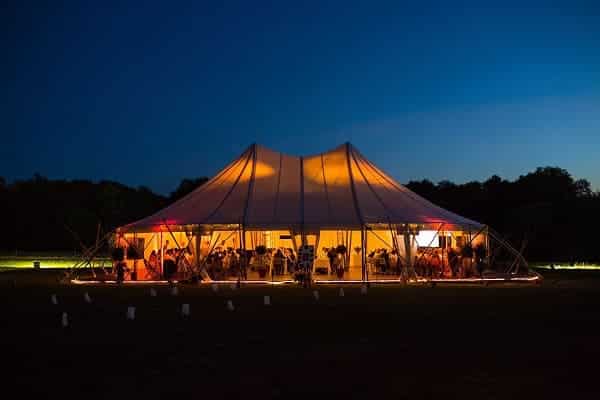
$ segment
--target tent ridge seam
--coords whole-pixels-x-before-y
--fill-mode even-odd
[[[202,224],[214,216],[221,207],[225,202],[230,195],[231,193],[237,185],[242,175],[246,169],[249,161],[252,154],[249,154],[246,159],[246,161],[238,176],[233,184],[224,197],[214,210],[206,217],[200,222],[197,224]]]
[[[250,180],[248,186],[248,192],[246,198],[244,209],[242,217],[242,222],[243,226],[247,226],[247,214],[250,202],[250,199],[253,192],[256,167],[256,158],[257,160],[256,153],[257,153],[256,144],[253,144],[252,159],[252,167]]]
[[[388,218],[388,222],[390,221],[391,217],[396,215],[392,212],[392,211],[385,203],[378,194],[373,188],[369,181],[367,179],[359,163],[356,159],[356,158],[353,151],[352,154],[352,158],[356,164],[359,171],[361,175],[365,181],[368,187],[373,194],[380,203],[382,206],[387,215],[385,216]]]
[[[331,222],[333,219],[333,214],[329,197],[327,182],[325,172],[324,161],[323,154],[320,155],[322,170],[324,187],[327,205],[328,212],[330,220]]]
[[[151,220],[154,218],[160,219],[159,215],[171,210],[174,206],[181,206],[188,203],[200,193],[204,192],[219,179],[226,175],[238,164],[240,160],[248,151],[247,148],[237,159],[233,161],[222,170],[218,174],[211,178],[205,183],[201,185],[180,199],[149,216],[142,218],[124,226],[125,227],[130,226],[128,225],[134,226],[141,224],[146,220]],[[150,222],[148,226],[153,226]]]
[[[359,222],[362,226],[365,224],[364,221],[357,198],[355,185],[350,162],[350,146],[351,146],[348,142],[346,145],[346,159],[350,182],[350,186],[354,204],[354,206]]]
[[[374,171],[378,175],[390,184],[403,195],[411,199],[421,205],[427,207],[433,207],[447,216],[452,218],[457,217],[463,220],[467,219],[470,223],[466,225],[471,225],[471,220],[443,208],[435,204],[413,192],[409,189],[404,186],[398,186],[398,184],[380,172],[379,170],[371,161],[360,155],[360,158],[364,160]]]

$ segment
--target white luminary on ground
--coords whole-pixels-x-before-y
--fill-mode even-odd
[[[185,317],[189,316],[190,314],[190,305],[186,303],[187,304],[182,304],[181,309],[181,315]]]
[[[128,306],[126,316],[128,321],[129,320],[134,320],[135,318],[135,314],[136,308],[132,306]]]

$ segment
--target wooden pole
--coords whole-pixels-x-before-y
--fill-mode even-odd
[[[361,225],[361,258],[362,278],[363,282],[367,280],[366,269],[366,246],[365,227]]]
[[[407,261],[407,267],[410,271],[411,270],[415,267],[414,266],[412,255],[412,248],[410,233],[410,229],[408,224],[405,224],[405,229],[403,234],[405,251],[405,257]]]
[[[490,260],[491,252],[490,247],[489,232],[489,228],[486,227],[485,236],[486,256],[486,264],[488,269],[491,269]]]
[[[161,253],[160,262],[160,276],[163,277],[164,277],[164,256],[163,237],[163,233],[161,228],[160,235],[160,255]]]
[[[369,280],[369,273],[368,266],[366,260],[366,254],[368,246],[368,228],[366,224],[365,224],[363,228],[365,233],[364,236],[364,242],[363,257],[365,268],[365,279],[368,284]]]

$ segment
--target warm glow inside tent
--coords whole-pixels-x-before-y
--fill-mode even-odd
[[[128,269],[135,272],[132,279],[152,279],[197,276],[203,280],[259,280],[282,281],[292,280],[299,274],[298,253],[303,244],[314,246],[315,259],[310,272],[311,279],[337,281],[394,280],[424,276],[449,277],[467,276],[470,272],[463,270],[463,259],[489,259],[489,231],[484,225],[441,208],[412,192],[392,178],[367,159],[349,142],[324,153],[303,157],[284,154],[256,144],[251,146],[210,180],[180,200],[152,215],[117,229],[116,246],[138,248],[138,260],[127,260]],[[165,272],[165,261],[172,256],[177,265]]]

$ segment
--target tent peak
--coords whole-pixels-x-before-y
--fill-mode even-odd
[[[250,151],[255,152],[259,149],[264,149],[270,151],[274,153],[285,155],[295,159],[304,158],[308,158],[325,154],[335,151],[339,151],[340,149],[347,150],[351,152],[356,152],[357,148],[350,141],[346,141],[324,152],[317,153],[299,154],[294,154],[282,152],[271,148],[260,143],[254,142],[248,146],[246,151]]]

